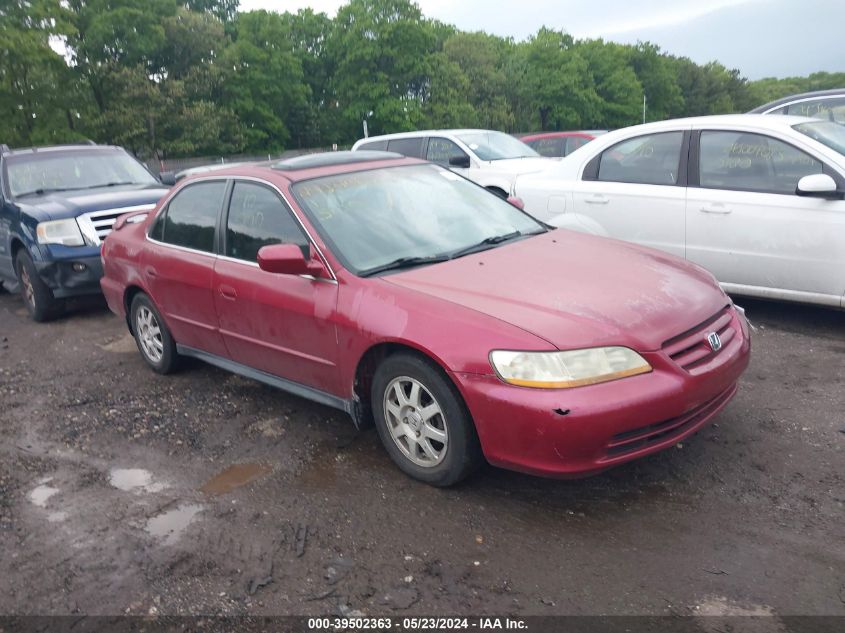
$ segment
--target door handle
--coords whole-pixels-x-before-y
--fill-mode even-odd
[[[155,268],[151,266],[147,266],[144,271],[147,276],[153,278],[157,277],[157,272]]]
[[[606,204],[609,202],[609,198],[603,195],[596,194],[592,196],[585,199],[585,202],[589,204]]]
[[[720,203],[710,204],[701,207],[700,211],[704,213],[715,214],[730,214],[733,210],[731,208],[725,205]]]
[[[237,299],[237,294],[236,289],[232,287],[227,285],[221,285],[218,289],[221,296],[226,299],[233,300]]]

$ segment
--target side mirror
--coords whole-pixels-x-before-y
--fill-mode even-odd
[[[323,264],[317,256],[312,247],[309,246],[309,258],[306,259],[300,246],[295,244],[274,244],[262,247],[258,252],[257,257],[258,264],[260,269],[270,273],[294,275],[311,275],[315,277],[326,277],[326,270]]]
[[[835,198],[843,198],[843,193],[838,190],[836,183],[830,175],[826,174],[813,174],[802,177],[798,182],[796,189],[796,195],[808,197]]]
[[[176,182],[175,172],[170,171],[160,173],[159,179],[161,183],[167,186],[175,186]]]
[[[522,199],[518,197],[514,196],[507,197],[507,202],[521,210],[524,210],[524,203]]]
[[[471,165],[469,156],[465,155],[460,155],[456,156],[449,157],[449,164],[451,167],[464,168],[470,168]]]

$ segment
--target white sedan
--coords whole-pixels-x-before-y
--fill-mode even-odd
[[[788,300],[845,308],[845,125],[801,117],[746,114],[681,119],[626,128],[603,135],[540,174],[519,176],[511,193],[522,199],[527,212],[553,225],[626,240],[670,252],[698,264],[712,272],[728,293]]]

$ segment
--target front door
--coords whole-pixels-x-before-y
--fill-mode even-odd
[[[256,182],[236,180],[229,205],[224,242],[225,256],[218,259],[215,267],[214,298],[221,332],[231,358],[237,362],[282,378],[340,396],[337,368],[337,346],[334,322],[338,286],[334,280],[316,279],[306,276],[276,274],[263,271],[257,266],[257,252],[264,244],[295,243],[308,250],[309,240],[291,211],[273,188]]]
[[[838,306],[845,288],[845,201],[799,196],[795,193],[798,181],[805,175],[823,173],[823,163],[785,141],[764,135],[740,131],[704,131],[700,134],[698,173],[693,175],[687,201],[687,258],[711,271],[728,289],[764,296],[771,290],[778,296],[800,300],[803,292],[827,297],[804,297],[809,300]]]

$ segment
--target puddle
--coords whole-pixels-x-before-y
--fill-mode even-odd
[[[29,494],[29,498],[32,503],[39,507],[45,507],[49,498],[58,493],[59,489],[42,484],[32,490]]]
[[[144,469],[127,469],[115,468],[110,471],[109,483],[114,487],[124,491],[130,491],[138,489],[142,489],[149,492],[158,492],[167,487],[162,483],[154,483],[152,475],[150,472]]]
[[[53,523],[63,522],[67,517],[69,513],[62,511],[50,513],[47,517],[48,522]]]
[[[200,489],[204,493],[212,495],[218,495],[225,494],[254,481],[272,472],[272,467],[264,464],[256,463],[247,463],[243,464],[236,464],[226,469],[205,483]]]
[[[152,536],[163,539],[164,544],[171,545],[176,542],[198,513],[202,511],[203,507],[197,504],[191,504],[176,508],[153,517],[148,520],[145,529]]]
[[[128,334],[108,343],[99,345],[100,348],[106,351],[117,353],[137,353],[138,349],[135,341],[132,336]]]

